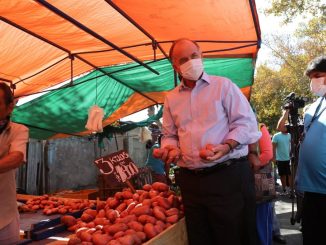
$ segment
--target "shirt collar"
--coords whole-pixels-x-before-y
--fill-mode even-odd
[[[212,83],[211,82],[207,73],[205,72],[204,71],[202,77],[196,82],[202,81],[207,83],[208,84]],[[188,90],[190,88],[186,86],[183,82],[183,80],[182,80],[179,86],[179,92],[184,90]]]
[[[12,123],[10,120],[7,126],[4,130],[3,133],[8,132],[6,131],[10,131],[12,124]]]

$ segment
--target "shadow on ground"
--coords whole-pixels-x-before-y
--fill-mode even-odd
[[[302,245],[302,234],[300,230],[300,225],[301,224],[297,223],[294,225],[291,224],[292,210],[292,199],[288,196],[279,196],[275,203],[275,208],[277,216],[278,219],[280,223],[281,233],[286,239],[288,245]],[[294,206],[294,215],[297,211],[296,206],[296,200],[293,201],[295,201]],[[274,242],[274,245],[276,245],[279,243]]]

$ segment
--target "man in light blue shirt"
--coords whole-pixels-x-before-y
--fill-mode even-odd
[[[291,180],[290,159],[290,152],[291,136],[287,131],[286,129],[282,131],[275,134],[272,139],[273,147],[274,162],[276,162],[282,185],[284,193],[288,192],[290,188],[291,184]],[[283,117],[287,114],[285,113],[284,112]]]
[[[164,151],[162,159],[168,163],[175,162],[180,168],[175,171],[175,180],[181,190],[185,213],[188,238],[191,245],[247,244],[254,245],[256,238],[254,177],[247,159],[248,152],[250,157],[257,155],[257,151],[252,150],[248,151],[248,145],[257,142],[261,135],[258,129],[256,119],[248,101],[237,86],[227,78],[207,75],[204,70],[202,58],[202,53],[198,44],[188,39],[179,39],[171,45],[170,56],[175,71],[182,77],[180,85],[168,93],[165,99],[163,117],[163,137],[161,147]],[[203,159],[200,155],[201,150],[205,148],[207,144],[213,145],[212,150],[214,155]]]
[[[312,244],[316,245],[321,244],[326,244],[325,228],[326,216],[326,97],[326,56],[322,56],[312,61],[307,67],[306,74],[311,80],[310,89],[315,95],[319,96],[318,100],[311,105],[304,115],[304,136],[300,147],[298,168],[297,173],[297,188],[304,192],[303,209],[303,245]]]

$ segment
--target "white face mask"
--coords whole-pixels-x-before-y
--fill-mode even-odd
[[[321,77],[319,78],[312,78],[311,80],[310,87],[312,92],[316,95],[321,97],[325,95],[326,94],[326,90],[325,79],[326,79],[325,77]]]
[[[203,72],[203,63],[201,58],[196,58],[198,59],[192,59],[181,65],[180,68],[181,73],[182,77],[188,80],[197,81],[202,74]]]

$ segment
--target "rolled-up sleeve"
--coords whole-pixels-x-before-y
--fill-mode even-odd
[[[229,132],[227,135],[226,139],[231,139],[237,141],[241,145],[246,145],[254,143],[258,141],[261,136],[261,134],[258,129],[258,125],[255,116],[247,99],[242,93],[238,87],[229,80],[227,80],[228,84],[226,87],[226,96],[223,102],[223,105],[227,113],[229,122]]]
[[[179,141],[177,133],[177,128],[172,117],[167,96],[166,96],[164,104],[163,115],[163,122],[162,131],[163,135],[161,143],[161,147],[163,148],[168,145],[172,145],[177,146],[179,145]]]
[[[19,127],[15,128],[13,133],[12,131],[12,137],[9,152],[19,152],[23,153],[24,157],[24,161],[26,161],[26,152],[27,144],[29,137],[29,132],[28,128],[22,125],[19,125]]]

